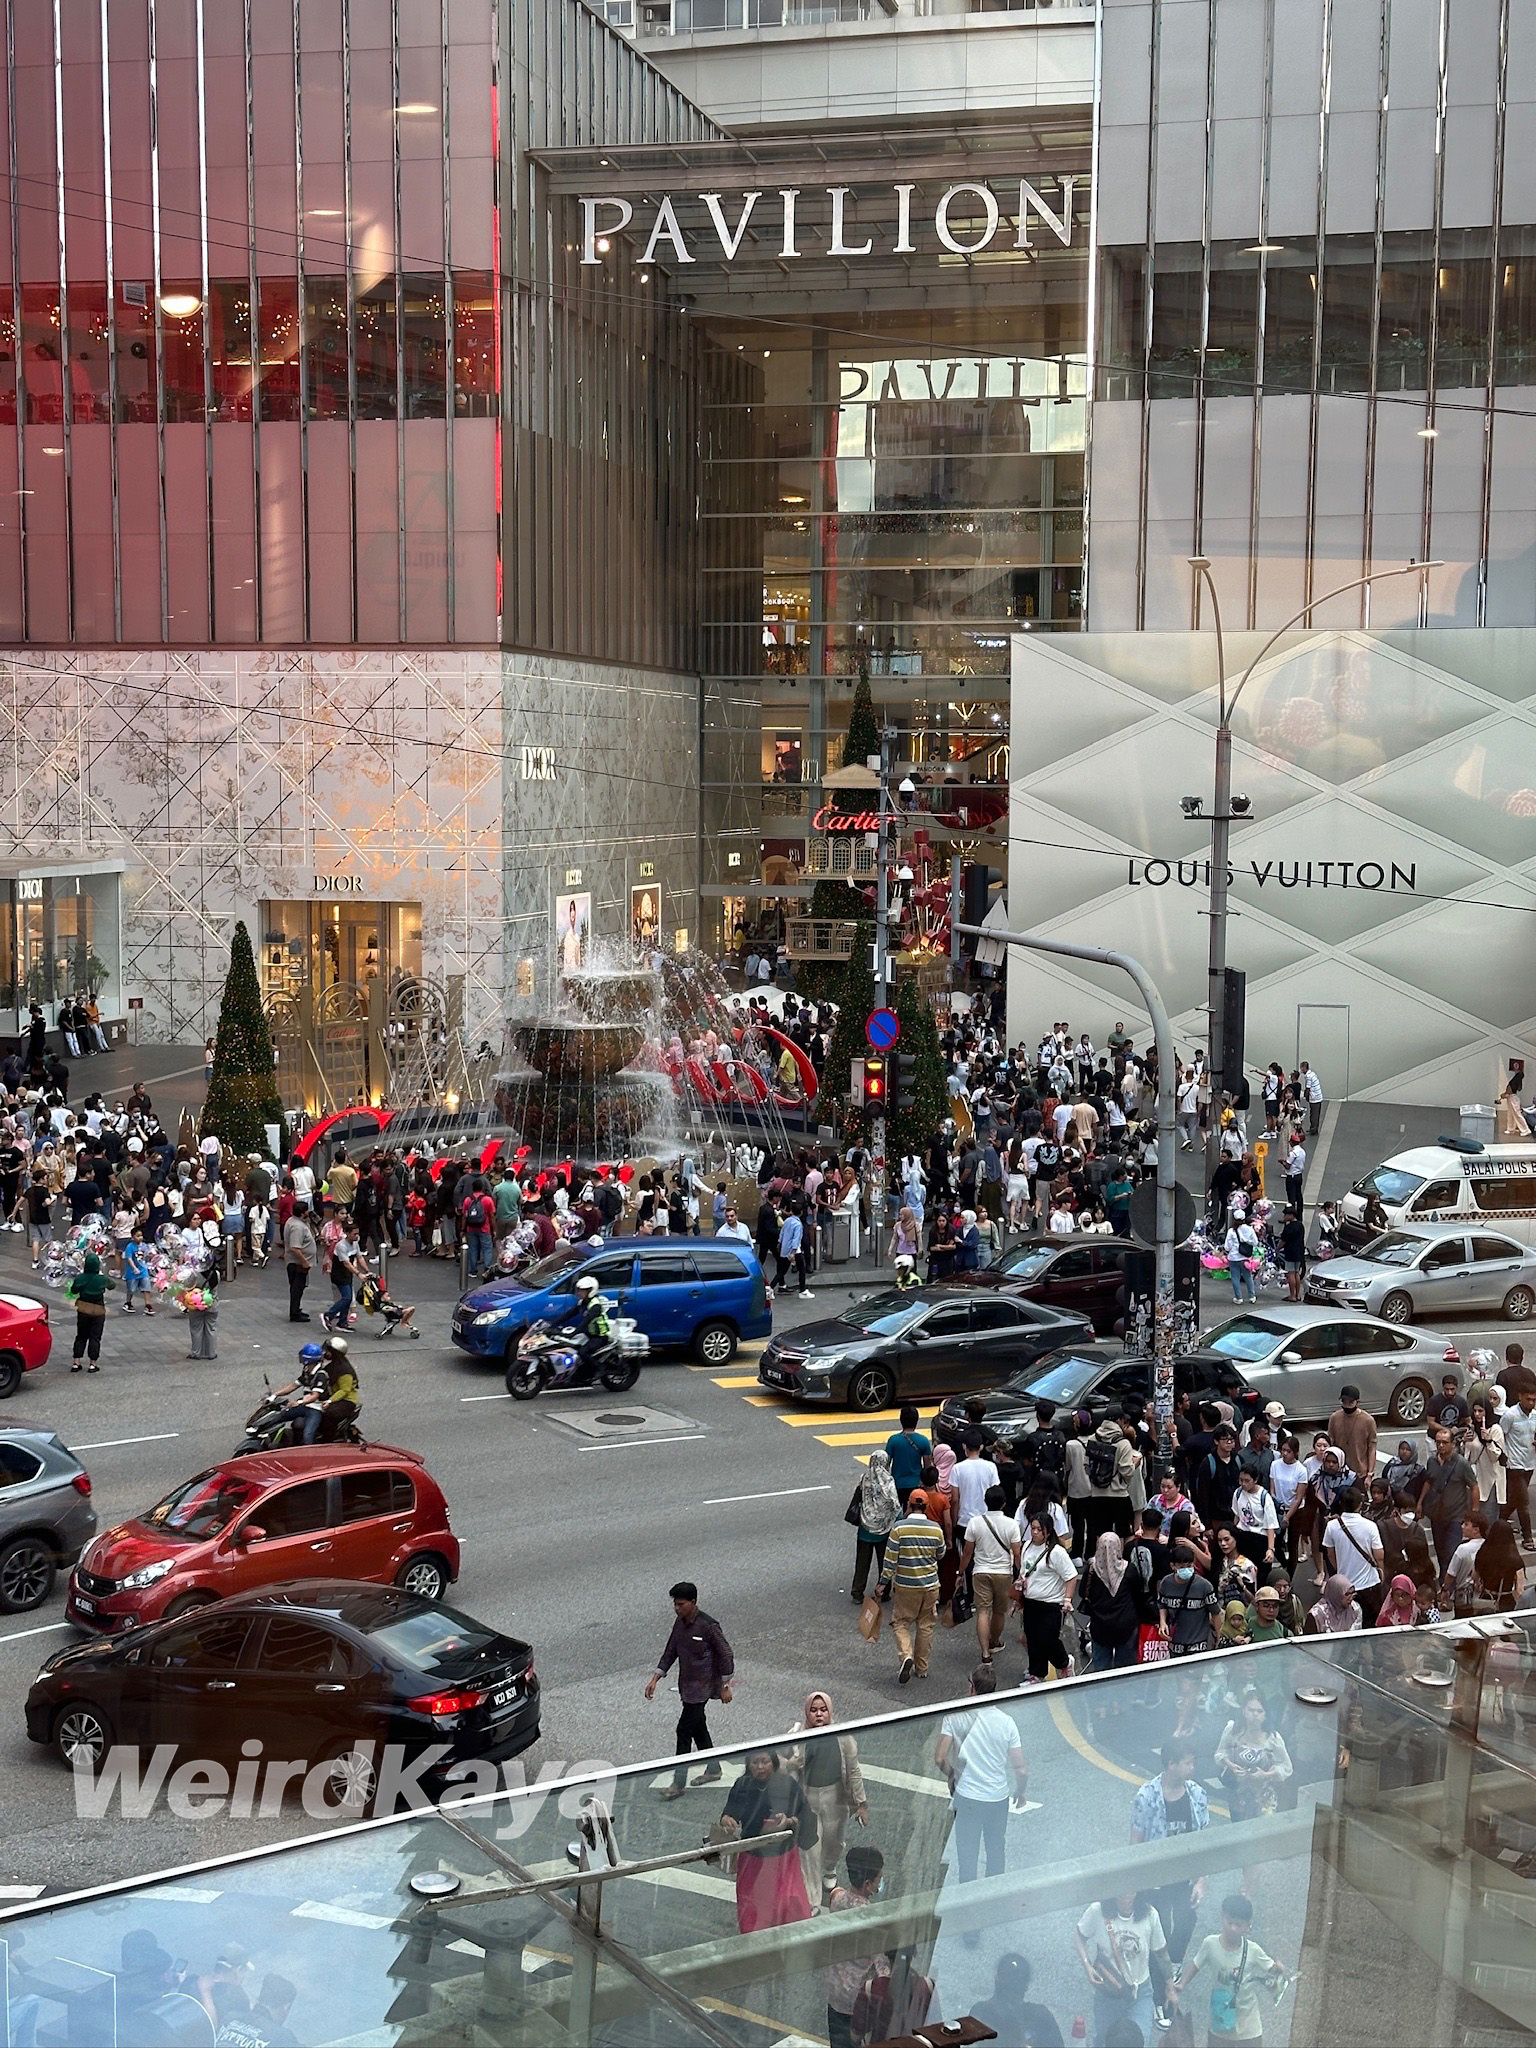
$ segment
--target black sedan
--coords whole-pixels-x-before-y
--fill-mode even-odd
[[[1127,1400],[1143,1402],[1150,1418],[1152,1404],[1152,1360],[1128,1355],[1119,1342],[1101,1341],[1073,1345],[1045,1358],[997,1388],[979,1384],[946,1400],[935,1417],[934,1436],[958,1449],[966,1426],[965,1402],[974,1398],[985,1401],[984,1429],[1007,1442],[1016,1442],[1036,1429],[1036,1401],[1050,1399],[1064,1412],[1087,1409],[1096,1427],[1107,1416],[1121,1414]],[[1234,1407],[1240,1424],[1262,1411],[1263,1397],[1228,1360],[1216,1353],[1194,1351],[1175,1358],[1175,1395],[1188,1391],[1197,1403],[1223,1401]]]
[[[336,1811],[362,1811],[373,1803],[386,1758],[407,1767],[435,1746],[442,1750],[418,1778],[427,1787],[440,1786],[455,1764],[513,1756],[538,1738],[541,1696],[529,1646],[441,1604],[399,1588],[344,1581],[299,1581],[241,1595],[115,1638],[61,1650],[47,1661],[27,1696],[26,1723],[30,1740],[53,1747],[66,1763],[96,1769],[115,1743],[145,1751],[171,1744],[187,1759],[238,1756],[245,1740],[259,1739],[266,1768],[331,1766],[319,1784],[322,1803]]]
[[[930,1288],[886,1291],[850,1306],[841,1316],[773,1336],[761,1356],[758,1378],[764,1387],[805,1400],[842,1404],[864,1411],[882,1410],[899,1401],[1005,1381],[1046,1353],[1093,1338],[1089,1320],[993,1291],[969,1291],[941,1284]]]

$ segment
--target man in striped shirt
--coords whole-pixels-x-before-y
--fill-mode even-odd
[[[898,1679],[904,1686],[913,1676],[926,1677],[936,1618],[940,1560],[946,1547],[944,1535],[915,1500],[889,1533],[885,1561],[885,1576],[892,1588],[892,1626],[901,1655]]]

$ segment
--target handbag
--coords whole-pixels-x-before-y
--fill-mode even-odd
[[[879,1639],[883,1618],[883,1606],[877,1594],[865,1594],[857,1624],[861,1636],[871,1645]]]
[[[861,1479],[855,1486],[844,1516],[845,1523],[857,1527],[862,1525],[861,1500],[863,1483]]]
[[[1134,2001],[1138,1988],[1130,1981],[1117,1935],[1106,1920],[1105,1931],[1110,1945],[1112,1961],[1106,1963],[1102,1958],[1095,1964],[1099,1974],[1099,1981],[1096,1987],[1107,2000],[1117,2003]]]
[[[736,1840],[736,1836],[725,1824],[723,1819],[715,1822],[703,1838],[704,1847],[720,1847],[720,1855],[705,1860],[716,1863],[726,1877],[735,1877],[739,1854],[727,1846]]]

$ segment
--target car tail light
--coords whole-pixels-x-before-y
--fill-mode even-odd
[[[536,1681],[536,1675],[534,1661],[531,1656],[528,1661],[523,1675],[525,1686],[530,1690]]]
[[[461,1690],[421,1695],[407,1701],[409,1710],[436,1718],[454,1716],[471,1710],[483,1703],[487,1693],[482,1690]]]
[[[72,1476],[71,1483],[75,1490],[83,1496],[90,1496],[92,1489],[92,1484],[89,1474],[83,1470]]]

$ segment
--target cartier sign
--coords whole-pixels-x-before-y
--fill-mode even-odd
[[[828,803],[822,806],[812,817],[812,830],[823,833],[870,833],[878,831],[882,822],[898,822],[902,813],[856,812],[838,812]]]
[[[919,253],[919,237],[957,256],[974,256],[993,245],[1030,250],[1032,224],[1070,248],[1073,237],[1073,189],[1080,179],[1068,173],[1053,181],[1059,187],[1054,207],[1029,178],[993,184],[966,180],[947,185],[932,203],[915,203],[916,183],[859,189],[857,219],[850,206],[856,188],[846,186],[662,195],[635,201],[620,195],[582,195],[582,264],[600,264],[612,239],[637,222],[637,205],[643,209],[632,241],[635,263],[693,264],[703,259],[735,262],[750,230],[761,240],[763,253],[780,262],[819,255],[850,259]],[[676,208],[696,199],[707,212],[709,227],[684,226]],[[816,200],[825,201],[826,226],[816,225],[806,218]]]

